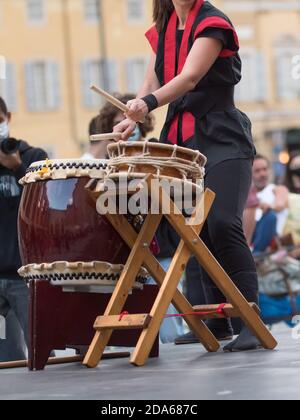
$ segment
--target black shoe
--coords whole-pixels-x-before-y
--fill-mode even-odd
[[[228,344],[223,350],[227,353],[231,352],[231,353],[235,352],[252,351],[262,349],[263,347],[259,340],[255,337],[247,327],[244,327],[241,333],[233,342]]]
[[[176,338],[174,342],[175,345],[177,345],[192,344],[199,343],[199,341],[196,336],[195,336],[193,332],[189,332],[183,335]]]
[[[231,326],[230,320],[219,319],[215,320],[207,320],[206,324],[212,333],[218,341],[228,341],[233,339],[233,330]],[[188,333],[178,337],[174,342],[176,346],[177,345],[192,344],[199,343],[199,341],[192,331],[188,332]]]

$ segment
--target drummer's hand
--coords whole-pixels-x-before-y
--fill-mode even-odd
[[[121,133],[122,135],[122,139],[123,141],[127,141],[134,131],[136,127],[136,123],[132,120],[128,118],[127,118],[121,122],[114,127],[113,132],[116,133]]]
[[[140,99],[135,99],[133,100],[132,100],[127,103],[127,107],[129,108],[129,112],[126,113],[127,117],[128,117],[136,122],[141,122],[145,121],[145,118],[149,113],[148,107],[144,100]]]
[[[22,161],[20,156],[19,151],[13,154],[9,155],[4,154],[0,149],[0,165],[10,170],[16,171],[22,164]]]

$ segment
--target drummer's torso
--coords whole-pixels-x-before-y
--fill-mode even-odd
[[[231,159],[253,159],[255,152],[252,135],[252,126],[248,116],[236,108],[234,101],[234,94],[235,86],[241,81],[241,60],[238,52],[224,56],[220,55],[206,75],[199,83],[194,90],[170,104],[165,125],[162,131],[160,140],[162,143],[173,144],[198,150],[208,158],[207,171],[220,162]],[[232,25],[227,17],[207,2],[202,7],[195,21],[189,38],[188,51],[192,49],[195,38],[195,31],[203,21],[213,15],[218,16]],[[165,50],[166,46],[162,37],[160,37],[159,46],[157,54],[156,71],[159,81],[163,86],[167,81],[166,76],[169,72],[167,67],[171,65],[169,60],[165,60],[168,54]],[[180,60],[179,54],[181,46],[177,44],[182,42],[182,37],[177,34],[176,59],[177,67]]]

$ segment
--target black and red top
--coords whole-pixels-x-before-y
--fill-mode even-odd
[[[157,56],[155,70],[161,86],[166,84],[182,71],[188,55],[196,39],[200,37],[210,37],[219,39],[223,44],[223,48],[217,60],[206,75],[193,90],[170,104],[166,121],[161,134],[161,143],[175,144],[201,151],[208,158],[207,171],[215,165],[225,160],[241,158],[253,158],[255,152],[251,130],[251,123],[247,116],[236,108],[234,102],[234,87],[241,81],[241,60],[238,53],[239,47],[239,42],[237,34],[229,18],[211,4],[202,0],[196,0],[194,5],[190,12],[184,31],[177,30],[178,20],[175,10],[163,31],[159,34],[155,25],[145,34]]]

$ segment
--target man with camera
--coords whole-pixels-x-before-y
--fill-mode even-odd
[[[21,264],[19,252],[17,225],[18,212],[22,191],[19,181],[25,174],[28,167],[34,162],[47,159],[47,155],[43,150],[31,147],[25,142],[10,138],[9,127],[11,116],[3,99],[0,96],[0,315],[7,319],[6,331],[9,332],[5,340],[0,340],[0,361],[7,361],[16,359],[16,345],[23,338],[19,331],[17,331],[19,323],[24,333],[25,340],[27,341],[28,335],[28,289],[24,281],[18,276],[17,271]]]

